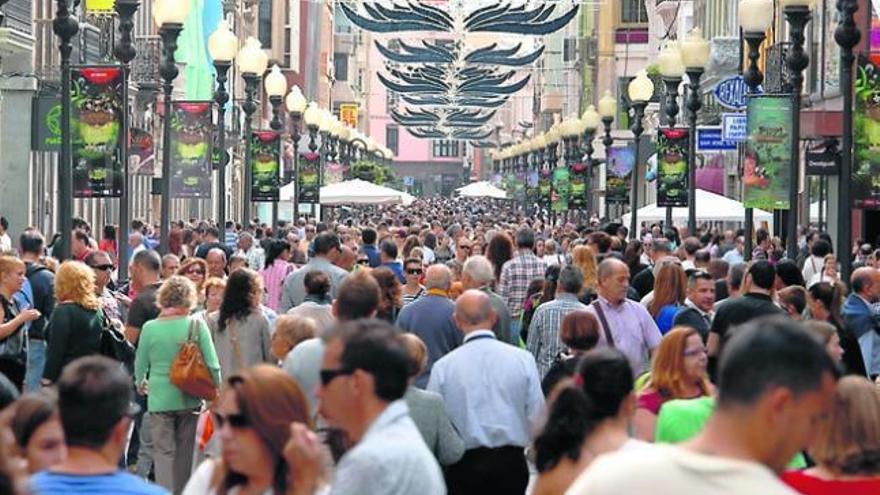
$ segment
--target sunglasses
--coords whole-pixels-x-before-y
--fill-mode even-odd
[[[324,387],[328,386],[335,378],[342,376],[347,376],[353,374],[355,370],[347,369],[323,369],[320,371],[320,375],[321,385]]]
[[[215,424],[217,429],[221,429],[225,424],[229,424],[230,427],[234,429],[239,429],[249,427],[251,422],[242,414],[235,414],[225,415],[215,412],[214,415]]]
[[[362,265],[368,265],[369,263],[369,259],[359,259],[357,262],[357,264]]]
[[[203,270],[199,269],[190,269],[186,271],[186,274],[190,275],[195,274],[200,275],[204,275],[205,273]]]
[[[420,269],[409,269],[408,271],[407,269],[407,274],[414,275],[420,275],[424,272]]]
[[[93,266],[91,267],[95,270],[104,271],[112,271],[114,267],[112,264],[104,264],[102,265]]]

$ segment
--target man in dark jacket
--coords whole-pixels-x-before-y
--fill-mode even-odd
[[[703,271],[697,271],[689,277],[685,304],[675,316],[673,322],[674,326],[682,325],[691,327],[697,330],[705,342],[708,336],[714,314],[713,309],[715,298],[715,283],[710,274]]]
[[[880,321],[877,314],[872,310],[872,306],[880,300],[880,271],[869,267],[863,267],[854,271],[851,277],[852,292],[847,298],[842,309],[845,325],[849,331],[853,332],[859,343],[868,376],[873,378],[880,374]]]
[[[45,362],[46,341],[45,336],[45,326],[55,306],[54,285],[55,274],[39,262],[44,252],[45,239],[37,230],[29,229],[22,233],[19,240],[20,245],[21,259],[26,263],[26,277],[31,287],[33,296],[32,307],[41,313],[41,317],[32,322],[28,331],[28,349],[27,368],[25,378],[25,391],[39,390]]]

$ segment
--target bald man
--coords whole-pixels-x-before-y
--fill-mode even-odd
[[[535,360],[531,354],[516,347],[498,341],[491,329],[496,318],[489,296],[478,290],[467,290],[455,302],[454,319],[464,336],[464,344],[435,363],[427,389],[443,396],[448,415],[464,441],[466,451],[461,461],[447,468],[448,493],[471,495],[490,493],[524,493],[529,477],[524,451],[530,440],[530,432],[544,407],[544,401]]]
[[[352,271],[357,260],[357,254],[347,245],[344,244],[340,246],[340,253],[336,260],[332,263],[337,266],[348,272]]]
[[[852,292],[847,298],[842,309],[845,325],[844,329],[838,330],[841,346],[845,350],[843,360],[847,373],[865,375],[875,378],[880,372],[880,322],[871,307],[880,300],[880,270],[870,267],[863,267],[855,270],[850,279]]]
[[[461,345],[462,337],[453,319],[454,305],[447,295],[452,284],[452,273],[449,268],[444,265],[432,265],[427,269],[425,282],[426,294],[415,301],[403,307],[398,316],[396,326],[405,331],[414,333],[424,341],[428,349],[428,364],[422,374],[417,377],[416,385],[421,388],[426,387],[434,363],[452,350]]]
[[[211,248],[208,252],[205,259],[208,267],[208,277],[213,277],[225,279],[226,275],[225,271],[226,267],[227,259],[225,251],[219,248]]]

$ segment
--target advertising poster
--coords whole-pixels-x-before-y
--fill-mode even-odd
[[[541,197],[539,188],[540,178],[540,174],[538,170],[531,169],[527,171],[526,178],[526,197],[529,205],[533,205],[539,202]]]
[[[514,196],[515,200],[519,203],[525,202],[526,198],[526,171],[520,170],[515,173]]]
[[[588,170],[587,165],[583,163],[576,163],[571,166],[570,176],[571,186],[569,208],[576,209],[585,209],[587,205],[587,178]]]
[[[280,134],[274,131],[253,131],[249,143],[253,168],[251,190],[251,197],[253,202],[264,201],[270,202],[279,200],[281,154],[281,143]]]
[[[560,213],[568,210],[571,190],[570,172],[568,168],[564,167],[555,168],[553,172],[552,184],[553,188],[551,202],[551,207],[554,212]]]
[[[635,148],[630,146],[624,147],[613,147],[609,150],[606,167],[606,201],[614,203],[629,203],[630,191],[631,176],[635,163]]]
[[[324,185],[330,185],[343,182],[349,168],[340,163],[328,162],[330,163],[325,163],[324,178]]]
[[[657,151],[657,206],[662,207],[682,207],[688,205],[688,156],[689,134],[688,129],[659,128],[658,132]]]
[[[299,160],[299,175],[297,179],[299,182],[298,186],[299,198],[299,203],[318,203],[320,191],[319,179],[320,167],[320,154],[313,152],[301,153]]]
[[[130,134],[129,157],[129,170],[131,174],[138,175],[154,175],[155,159],[155,146],[153,136],[145,130],[138,128],[130,128]]]
[[[124,178],[121,149],[122,115],[122,71],[117,67],[95,67],[71,68],[71,129],[74,188],[74,196],[80,198],[121,197]]]
[[[541,170],[539,173],[538,194],[539,192],[539,202],[542,208],[549,208],[551,205],[553,188],[552,187],[552,175],[550,170]]]
[[[791,136],[790,126],[792,110],[791,98],[787,96],[771,96],[763,95],[750,98],[748,105],[748,134],[744,159],[743,177],[744,191],[744,206],[750,208],[787,210],[790,206],[788,198]]]
[[[170,145],[171,143],[171,198],[210,198],[212,190],[211,177],[211,152],[213,137],[212,103],[205,101],[180,101],[172,103]]]
[[[852,183],[853,208],[862,209],[880,209],[880,67],[863,58],[859,61],[857,78],[855,84],[854,141],[854,159]]]

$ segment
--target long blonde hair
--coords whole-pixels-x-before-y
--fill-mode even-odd
[[[59,268],[55,280],[55,297],[60,302],[69,301],[77,304],[89,310],[97,310],[100,306],[100,301],[96,295],[95,276],[93,270],[83,263],[78,261],[64,261]]]
[[[591,249],[584,245],[579,245],[574,248],[572,252],[572,265],[576,266],[582,270],[584,282],[584,290],[595,289],[597,282],[597,264],[595,255]]]

